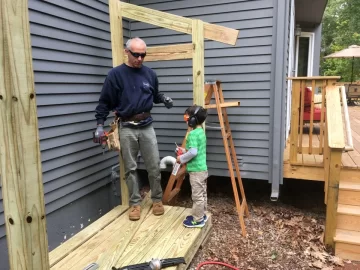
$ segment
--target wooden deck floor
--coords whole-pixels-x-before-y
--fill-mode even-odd
[[[50,263],[51,269],[72,269],[81,270],[92,263],[97,263],[100,269],[110,269],[114,266],[118,268],[127,265],[147,262],[154,258],[162,259],[167,258],[184,257],[187,264],[169,268],[167,269],[186,269],[201,244],[208,236],[212,227],[211,222],[211,214],[204,228],[186,228],[181,224],[186,215],[190,214],[191,209],[180,207],[165,206],[165,214],[161,216],[154,216],[151,212],[151,202],[147,197],[143,202],[140,221],[129,221],[127,213],[127,207],[119,206],[115,208],[50,253]]]

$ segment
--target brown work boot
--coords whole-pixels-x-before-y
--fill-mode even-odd
[[[129,219],[133,221],[139,220],[140,218],[141,209],[140,205],[134,205],[130,207],[129,212]]]
[[[164,207],[161,201],[154,203],[153,204],[153,214],[156,215],[163,215],[164,213]]]

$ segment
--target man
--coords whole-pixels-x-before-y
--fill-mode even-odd
[[[96,109],[97,129],[94,137],[99,138],[103,133],[103,125],[110,111],[114,110],[116,114],[120,119],[119,130],[121,149],[124,162],[126,182],[129,190],[129,220],[140,220],[140,205],[141,197],[139,191],[139,185],[136,176],[137,163],[136,161],[139,149],[144,160],[146,168],[148,173],[153,204],[153,214],[161,216],[164,212],[164,208],[162,202],[162,194],[160,169],[159,165],[160,161],[156,135],[152,123],[153,120],[150,113],[154,102],[155,104],[164,103],[168,109],[173,106],[173,102],[171,98],[164,96],[158,89],[158,81],[156,73],[151,69],[142,64],[146,55],[146,44],[141,38],[134,38],[129,40],[126,44],[125,52],[128,57],[128,63],[112,68],[109,72],[105,80]]]

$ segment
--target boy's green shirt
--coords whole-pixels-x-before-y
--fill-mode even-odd
[[[187,171],[190,172],[196,172],[207,171],[206,156],[206,136],[204,131],[203,128],[199,127],[189,132],[189,133],[186,140],[186,149],[188,150],[191,148],[197,148],[197,155],[187,163]]]

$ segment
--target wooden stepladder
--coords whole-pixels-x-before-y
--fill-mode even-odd
[[[204,90],[205,94],[205,102],[204,107],[207,109],[216,109],[218,115],[223,142],[228,166],[237,210],[243,237],[246,236],[246,231],[244,219],[244,215],[248,217],[249,212],[242,181],[234,144],[230,126],[226,109],[228,107],[235,107],[240,105],[240,102],[225,102],[220,81],[216,80],[206,81]],[[173,171],[169,179],[163,198],[163,202],[167,204],[178,194],[185,177],[186,169],[186,165],[182,165],[179,169],[176,174]],[[190,129],[188,129],[181,147],[185,148],[186,137]],[[214,95],[215,103],[210,103],[213,95]],[[239,199],[238,184],[241,196]],[[235,178],[234,168],[237,176]],[[174,187],[175,181],[177,186]]]

